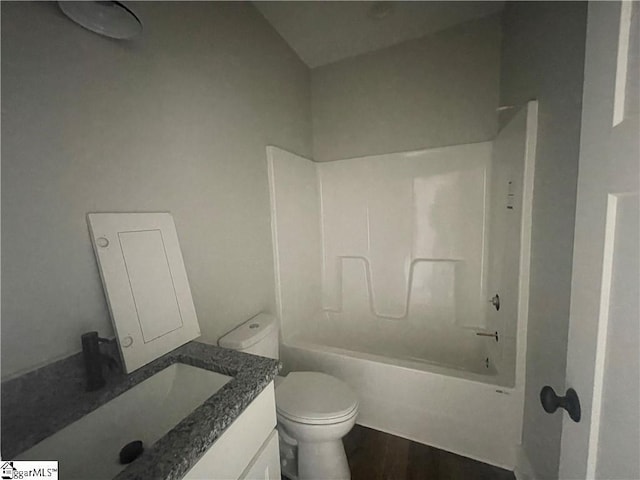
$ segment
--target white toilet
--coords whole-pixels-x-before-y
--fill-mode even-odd
[[[342,439],[354,426],[358,410],[357,398],[349,386],[339,379],[323,373],[313,372],[293,372],[285,377],[277,377],[275,382],[276,404],[282,473],[292,480],[334,480],[351,479]],[[219,346],[258,355],[279,359],[278,329],[276,319],[270,315],[261,313],[236,328],[218,340]]]

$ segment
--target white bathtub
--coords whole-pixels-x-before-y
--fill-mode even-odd
[[[281,357],[287,371],[311,370],[328,373],[344,380],[356,391],[361,406],[356,423],[509,469],[514,469],[517,446],[520,442],[523,395],[522,390],[495,385],[499,377],[495,372],[485,375],[422,362],[399,359],[316,344],[307,341],[291,340],[281,346]]]
[[[498,370],[498,365],[493,359],[502,353],[502,348],[496,349],[496,341],[494,337],[476,335],[477,329],[460,328],[441,319],[429,318],[427,322],[421,320],[394,321],[376,318],[371,315],[350,315],[342,313],[318,312],[295,333],[283,332],[288,344],[299,345],[319,345],[331,348],[335,351],[352,351],[376,361],[382,361],[386,358],[393,359],[392,365],[401,360],[405,366],[420,370],[426,368],[430,370],[465,378],[475,378],[481,382],[510,387],[514,386],[513,369]]]

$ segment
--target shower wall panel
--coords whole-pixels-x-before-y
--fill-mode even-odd
[[[381,155],[317,164],[320,183],[320,195],[323,248],[323,309],[336,315],[347,314],[349,321],[383,319],[433,325],[442,324],[480,329],[485,327],[486,302],[487,226],[492,142],[480,143],[419,151]]]
[[[515,380],[515,373],[518,334],[524,339],[523,330],[519,331],[518,319],[522,318],[520,301],[528,302],[528,298],[521,295],[520,288],[528,296],[528,278],[529,246],[528,242],[531,217],[531,198],[533,186],[533,160],[537,130],[537,104],[533,102],[529,106],[520,110],[500,131],[494,141],[492,162],[489,230],[491,246],[487,268],[487,279],[488,299],[498,293],[500,300],[500,309],[488,308],[486,330],[499,332],[500,342],[488,342],[489,356],[507,383],[512,384]]]
[[[282,335],[293,336],[321,310],[321,241],[317,179],[315,163],[307,159],[272,146],[267,148],[268,169],[270,189],[272,236],[274,247],[274,258],[277,312],[281,322]]]

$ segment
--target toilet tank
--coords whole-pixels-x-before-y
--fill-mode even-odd
[[[218,346],[241,351],[247,353],[277,359],[279,358],[279,339],[277,322],[274,316],[264,313],[260,313],[235,328],[223,336],[218,339]]]

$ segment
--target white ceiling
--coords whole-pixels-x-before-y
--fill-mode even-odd
[[[307,65],[312,68],[364,53],[376,50],[410,39],[438,31],[469,20],[501,11],[504,5],[503,1],[405,1],[383,2],[359,1],[257,1],[253,3]],[[391,9],[384,18],[375,18],[371,12],[372,7],[384,10]]]

